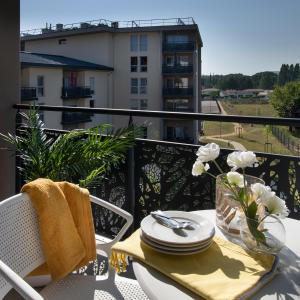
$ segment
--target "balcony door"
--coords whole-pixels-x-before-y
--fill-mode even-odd
[[[78,77],[78,73],[76,72],[66,72],[65,74],[64,72],[63,84],[64,88],[75,88],[77,85]]]

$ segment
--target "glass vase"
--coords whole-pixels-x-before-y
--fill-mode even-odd
[[[265,253],[276,254],[281,250],[285,243],[285,237],[286,235],[284,226],[281,221],[277,216],[273,215],[268,215],[263,218],[261,222],[253,219],[250,219],[245,216],[241,218],[241,226],[240,228],[241,238],[246,247],[250,250],[257,252]]]
[[[216,181],[216,224],[221,230],[230,240],[234,242],[238,242],[241,240],[240,233],[240,220],[244,213],[243,212],[239,203],[233,199],[233,194],[229,189],[224,186],[224,182],[226,175],[225,173],[217,176]],[[264,184],[264,181],[262,179],[249,175],[245,175],[246,184],[247,192],[251,194],[251,185],[255,183],[259,183]]]

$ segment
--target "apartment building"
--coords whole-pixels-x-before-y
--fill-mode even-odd
[[[63,56],[111,68],[107,75],[109,79],[103,79],[102,86],[106,85],[106,106],[112,108],[134,109],[160,111],[199,112],[201,108],[200,102],[201,92],[201,52],[202,42],[198,27],[192,18],[177,18],[173,19],[121,22],[114,22],[102,20],[67,25],[59,24],[38,30],[22,32],[22,49],[29,52]],[[134,118],[136,123],[145,127],[148,138],[169,140],[183,142],[196,142],[200,126],[197,121],[187,120],[154,119]],[[110,120],[116,127],[128,125],[128,119],[115,116]],[[95,108],[99,106],[99,101],[95,103]]]
[[[24,103],[62,106],[83,107],[106,107],[112,105],[106,101],[110,101],[109,92],[111,83],[111,75],[113,68],[63,56],[26,52],[20,52],[21,72],[21,101]],[[102,123],[109,123],[111,120],[106,116],[93,116],[89,114],[78,112],[40,112],[43,120],[48,127],[70,130],[76,128],[84,129]]]

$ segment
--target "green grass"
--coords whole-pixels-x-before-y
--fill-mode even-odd
[[[204,132],[205,136],[212,136],[214,135],[219,136],[221,132],[221,135],[234,132],[234,126],[232,123],[224,122],[205,121],[204,124]]]
[[[221,103],[223,107],[228,114],[238,115],[257,116],[264,116],[273,117],[277,116],[277,113],[271,104],[233,104],[228,101],[221,101]]]
[[[290,151],[279,142],[270,132],[267,136],[266,128],[262,125],[253,125],[253,126],[246,124],[242,124],[244,129],[242,134],[241,132],[240,138],[238,135],[230,136],[231,140],[241,143],[248,150],[260,152],[268,152],[287,155],[292,155],[291,151]],[[266,142],[270,143],[271,145],[266,146]]]
[[[234,125],[233,123],[205,121],[204,124],[204,130],[205,136],[210,136],[214,135],[219,138],[221,130],[221,138],[235,141],[243,145],[248,150],[260,152],[268,152],[289,155],[294,154],[290,151],[274,137],[271,133],[267,134],[265,126],[261,125],[241,124],[243,131],[239,137],[237,134],[231,135],[226,137],[226,134],[234,132]],[[234,104],[228,101],[222,101],[221,103],[223,107],[228,114],[239,115],[276,117],[278,115],[271,104]],[[228,144],[225,142],[214,141],[222,147],[228,148]],[[265,145],[268,141],[271,145]],[[287,132],[289,130],[285,127],[284,127]],[[205,139],[206,142],[211,140]]]

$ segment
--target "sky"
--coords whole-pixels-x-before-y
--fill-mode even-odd
[[[199,28],[204,45],[202,51],[202,74],[217,74],[240,73],[251,75],[257,72],[266,71],[279,71],[282,63],[291,64],[300,63],[300,0],[175,0],[105,0],[86,0],[82,1],[66,0],[21,0],[21,30],[45,27],[46,22],[54,25],[58,23],[66,24],[98,19],[119,20],[125,20],[182,17],[193,17]]]

